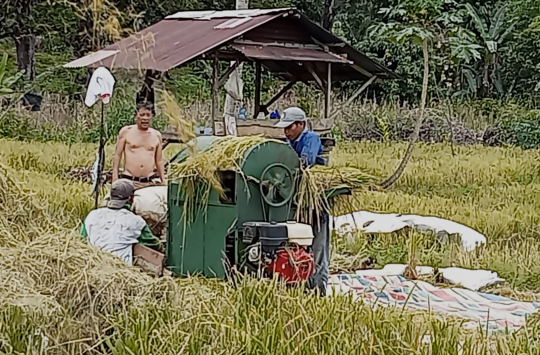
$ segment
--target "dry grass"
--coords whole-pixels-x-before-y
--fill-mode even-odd
[[[161,93],[162,101],[159,106],[162,107],[162,112],[167,118],[170,125],[176,129],[176,132],[179,142],[188,144],[196,138],[195,129],[196,122],[192,117],[185,115],[185,111],[181,108],[173,96],[167,91],[163,90]],[[193,150],[193,145],[188,145]]]
[[[31,144],[0,141],[0,152],[3,164],[0,168],[0,285],[0,352],[10,354],[28,353],[61,354],[97,353],[102,354],[231,354],[496,354],[538,353],[540,347],[537,321],[531,320],[527,328],[512,336],[487,336],[483,333],[463,330],[456,319],[439,318],[427,313],[413,313],[384,309],[373,310],[347,298],[321,299],[296,290],[287,290],[270,280],[242,279],[235,284],[196,278],[184,279],[155,279],[79,242],[76,231],[85,213],[72,207],[92,205],[89,186],[64,180],[50,166],[64,168],[93,160],[94,146],[80,146],[69,153],[68,146]],[[526,299],[536,299],[534,292],[540,291],[540,244],[536,239],[540,205],[535,196],[539,183],[538,152],[474,147],[457,149],[457,156],[451,157],[449,146],[419,146],[403,178],[395,188],[386,192],[363,192],[356,195],[353,208],[385,212],[431,214],[449,218],[476,228],[488,236],[488,246],[476,254],[466,253],[453,246],[436,247],[429,236],[417,235],[418,264],[446,265],[450,264],[491,268],[510,280],[509,284],[496,291]],[[368,242],[365,236],[336,236],[333,240],[333,268],[347,264],[352,268],[363,256],[374,255],[379,263],[407,261],[408,246],[403,236],[385,236]],[[363,144],[341,144],[332,157],[336,165],[356,167],[375,176],[384,176],[394,169],[403,145]],[[18,160],[6,158],[19,150],[37,159]],[[422,342],[427,334],[432,344]]]

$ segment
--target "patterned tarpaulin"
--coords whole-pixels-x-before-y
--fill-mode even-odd
[[[508,329],[510,331],[517,330],[525,324],[526,317],[538,311],[540,305],[535,302],[522,302],[495,295],[456,288],[440,288],[423,281],[412,281],[400,276],[376,276],[357,274],[331,275],[328,291],[331,294],[346,294],[351,293],[358,299],[362,299],[368,303],[386,306],[404,306],[419,310],[430,310],[434,312],[447,314],[472,320],[477,322],[469,322],[468,326],[478,326],[478,322],[485,329],[495,331]]]

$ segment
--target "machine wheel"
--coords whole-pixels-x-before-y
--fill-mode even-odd
[[[262,198],[269,206],[276,207],[281,207],[288,203],[292,198],[294,194],[294,180],[292,171],[285,165],[280,163],[275,163],[268,166],[261,175],[259,188]]]

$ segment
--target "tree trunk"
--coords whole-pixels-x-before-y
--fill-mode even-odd
[[[334,9],[334,0],[325,0],[325,6],[323,18],[323,22],[322,24],[323,28],[331,32],[332,30],[334,20],[335,16]]]
[[[34,56],[38,42],[38,38],[32,32],[31,25],[31,13],[32,7],[36,4],[37,0],[25,0],[23,1],[16,1],[15,3],[13,23],[11,33],[15,43],[16,47],[18,69],[24,71],[29,80],[34,80],[35,76]]]
[[[425,108],[427,99],[427,94],[429,74],[429,66],[428,39],[424,39],[422,44],[424,61],[424,69],[422,90],[421,99],[420,114],[414,128],[406,153],[396,171],[387,179],[380,184],[380,188],[386,189],[393,185],[402,175],[411,157],[416,142],[419,136],[420,129],[424,119]]]
[[[20,36],[14,37],[14,39],[16,46],[17,59],[18,69],[24,71],[26,75],[29,80],[34,80],[35,76],[35,69],[34,60],[37,41],[35,35],[22,35]]]

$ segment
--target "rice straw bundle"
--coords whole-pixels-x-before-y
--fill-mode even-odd
[[[206,206],[212,188],[219,194],[223,196],[225,192],[217,172],[227,170],[242,173],[240,166],[242,160],[249,149],[263,142],[272,141],[285,145],[282,141],[269,139],[262,136],[234,137],[229,136],[214,141],[207,150],[190,155],[186,160],[180,163],[172,163],[169,167],[168,177],[178,181],[179,187],[184,193],[184,221],[192,221],[196,211]],[[298,182],[298,189],[295,202],[298,206],[297,215],[297,220],[307,223],[313,223],[313,216],[320,216],[323,211],[329,212],[332,207],[326,193],[343,188],[353,189],[366,188],[376,179],[356,168],[349,167],[333,168],[319,165],[303,170]],[[345,197],[341,195],[331,200],[342,204]]]
[[[178,181],[179,188],[184,191],[184,219],[191,221],[194,215],[195,207],[201,208],[205,206],[212,188],[222,196],[225,192],[217,172],[227,170],[241,173],[240,166],[245,155],[252,147],[265,142],[273,141],[282,144],[286,144],[278,140],[269,139],[262,136],[249,136],[241,137],[227,136],[213,142],[207,150],[190,155],[186,160],[180,163],[170,163],[168,174],[169,178]]]
[[[314,222],[313,217],[319,218],[322,212],[330,212],[333,206],[337,203],[342,204],[347,197],[344,195],[338,195],[330,200],[327,195],[334,191],[344,188],[351,189],[358,189],[367,188],[377,180],[373,177],[356,168],[348,167],[341,167],[337,168],[317,165],[307,169],[304,169],[298,185],[298,189],[295,201],[298,207],[296,219],[310,224]]]
[[[153,278],[126,264],[115,256],[84,244],[73,230],[72,212],[69,208],[54,211],[49,208],[50,200],[45,200],[33,191],[25,188],[25,183],[19,180],[20,172],[0,163],[0,249],[0,308],[4,311],[8,309],[19,309],[26,317],[31,314],[39,315],[40,329],[47,329],[49,337],[53,335],[55,344],[63,343],[67,338],[92,340],[96,328],[107,327],[109,315],[127,307],[135,307],[142,302],[154,302],[159,297],[165,297],[175,286],[172,280]],[[64,227],[62,221],[71,220],[70,227]],[[0,328],[10,325],[3,322]]]

